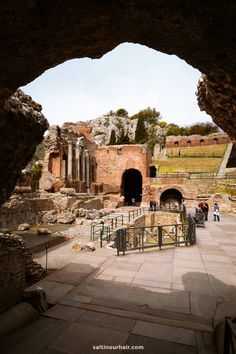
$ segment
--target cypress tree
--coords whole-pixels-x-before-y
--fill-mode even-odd
[[[146,130],[143,117],[139,117],[138,120],[135,135],[135,141],[138,143],[145,143],[147,141],[148,137],[147,130]]]
[[[112,130],[111,133],[110,137],[110,141],[109,141],[108,145],[116,145],[116,134],[114,130]]]

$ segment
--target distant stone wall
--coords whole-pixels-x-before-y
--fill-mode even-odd
[[[230,140],[229,136],[225,133],[215,133],[205,136],[198,135],[182,136],[167,136],[166,139],[166,148],[183,147],[200,146],[204,146],[218,144],[226,144],[230,142]]]

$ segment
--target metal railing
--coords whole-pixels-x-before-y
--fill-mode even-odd
[[[196,240],[196,228],[194,220],[192,216],[188,214],[187,223],[152,226],[133,228],[122,228],[116,231],[115,243],[117,248],[117,253],[118,257],[121,251],[124,254],[129,251],[138,250],[143,251],[148,248],[157,247],[161,250],[162,247],[174,245],[174,246],[185,245],[190,245],[195,244]]]
[[[202,210],[196,208],[196,212],[192,216],[197,227],[205,227],[205,213],[201,211]]]
[[[95,241],[96,239],[100,238],[100,245],[102,245],[103,241],[105,241],[110,242],[110,238],[111,236],[117,228],[125,224],[125,220],[130,223],[132,220],[146,212],[147,208],[141,207],[143,208],[138,208],[122,214],[113,216],[111,214],[102,218],[102,223],[93,225],[91,226],[90,239],[91,241]]]
[[[128,214],[128,222],[130,222],[132,220],[145,213],[147,209],[143,207],[133,210],[129,211]]]

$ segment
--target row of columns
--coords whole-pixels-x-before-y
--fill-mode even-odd
[[[87,193],[90,193],[90,159],[89,152],[88,150],[84,150],[80,145],[76,145],[75,157],[76,169],[75,167],[76,175],[76,180],[80,180],[80,175],[81,177],[82,182],[86,182],[86,189]],[[73,147],[72,142],[68,142],[68,163],[67,176],[68,180],[72,181],[73,179]]]

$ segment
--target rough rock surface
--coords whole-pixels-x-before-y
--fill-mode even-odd
[[[197,95],[198,103],[200,109],[206,111],[212,117],[216,124],[222,127],[230,136],[235,137],[236,135],[236,88],[231,81],[230,77],[222,75],[222,82],[217,82],[214,74],[211,76],[202,75],[198,83],[198,90],[196,94]]]
[[[15,92],[17,88],[30,82],[48,69],[69,59],[86,57],[98,58],[114,48],[119,44],[125,42],[139,43],[167,54],[174,54],[205,74],[204,86],[199,94],[200,106],[213,116],[215,122],[232,135],[236,136],[236,124],[232,102],[234,98],[236,77],[235,70],[236,55],[235,44],[236,20],[235,22],[236,3],[232,1],[228,2],[221,0],[210,2],[195,1],[149,0],[144,1],[136,0],[119,0],[110,2],[73,0],[69,2],[65,0],[55,1],[12,0],[7,2],[3,1],[0,6],[0,41],[1,45],[0,70],[0,100],[1,144],[0,165],[2,173],[0,177],[1,193],[0,204],[10,195],[20,171],[31,158],[36,144],[41,140],[46,123],[30,119],[22,113],[17,113],[17,109],[9,110],[9,105],[5,105],[6,100]],[[222,103],[218,106],[213,102],[222,101],[225,95],[229,104],[222,112]],[[210,92],[210,97],[205,92]]]
[[[22,90],[17,90],[15,94],[13,95],[5,102],[4,109],[0,107],[0,139],[1,143],[0,156],[0,168],[1,172],[0,177],[0,204],[7,200],[11,194],[20,175],[21,170],[25,167],[34,154],[37,145],[43,138],[43,132],[47,129],[48,125],[47,121],[41,112],[42,107],[31,99],[30,96],[25,95]]]

